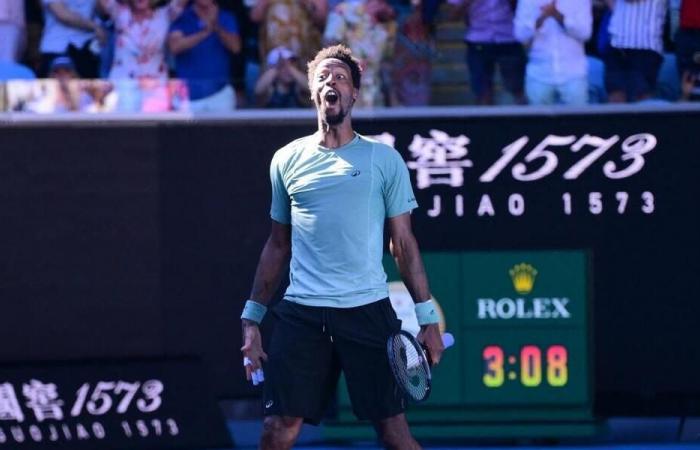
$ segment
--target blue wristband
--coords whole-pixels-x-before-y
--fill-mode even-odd
[[[245,319],[250,320],[259,324],[261,323],[267,311],[267,307],[262,304],[252,300],[247,300],[244,307],[243,311],[241,315],[241,319]]]
[[[439,318],[437,312],[434,307],[432,300],[429,300],[424,302],[416,303],[415,307],[415,311],[418,323],[420,326],[432,324],[439,323]]]

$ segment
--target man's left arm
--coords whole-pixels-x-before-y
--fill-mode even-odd
[[[553,16],[560,24],[568,35],[581,42],[585,42],[590,39],[592,32],[592,8],[590,0],[581,0],[569,6],[574,5],[566,13],[562,12],[559,8],[555,8],[555,12]]]
[[[412,231],[410,213],[405,213],[388,219],[390,234],[390,250],[395,260],[402,279],[406,285],[413,300],[418,303],[430,300],[431,296],[429,290],[427,278],[416,239]],[[434,365],[439,362],[444,348],[438,322],[422,326],[418,338],[427,347]]]
[[[521,43],[526,46],[531,45],[537,30],[537,26],[536,22],[538,18],[535,9],[535,4],[530,0],[522,0],[518,2],[514,16],[513,25],[513,29],[514,37]]]
[[[185,8],[189,0],[174,0],[167,6],[168,10],[168,15],[171,22],[173,22],[181,15]]]

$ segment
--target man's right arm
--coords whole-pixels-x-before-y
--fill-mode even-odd
[[[89,18],[86,18],[71,10],[61,1],[54,1],[46,4],[46,8],[51,11],[58,20],[66,25],[86,31],[98,32],[101,28],[97,22],[93,21]]]
[[[288,262],[291,251],[291,225],[277,222],[273,220],[270,235],[262,250],[256,271],[251,292],[250,299],[265,306],[269,304],[278,287]],[[267,357],[262,348],[262,341],[258,324],[252,320],[242,319],[243,339],[243,345],[241,349],[244,357],[250,359],[250,364],[245,366],[247,379],[250,380],[253,372],[260,368],[262,363]]]
[[[278,288],[280,281],[288,262],[291,252],[291,226],[272,220],[271,232],[269,237],[263,248],[256,271],[250,297],[250,299],[262,304],[267,305]]]
[[[212,31],[210,28],[206,28],[194,33],[186,35],[180,30],[176,29],[170,32],[168,36],[168,46],[171,53],[176,55],[191,49],[200,43],[210,35]]]
[[[270,67],[262,73],[259,77],[255,85],[254,90],[255,95],[262,96],[267,93],[277,77],[278,73],[277,66],[275,65]]]
[[[533,3],[526,1],[519,1],[517,5],[514,20],[514,25],[513,30],[515,38],[525,46],[529,46],[532,42],[536,31],[535,24],[537,16],[535,11],[532,9],[535,7]]]

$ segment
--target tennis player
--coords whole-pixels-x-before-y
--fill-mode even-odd
[[[249,381],[262,366],[265,376],[263,402],[265,420],[259,448],[276,450],[292,448],[303,422],[318,424],[326,412],[341,372],[345,375],[354,413],[358,418],[371,420],[384,446],[391,449],[420,449],[411,434],[404,414],[404,401],[391,372],[386,351],[387,338],[401,327],[389,300],[385,273],[382,266],[384,223],[388,222],[391,250],[403,279],[416,304],[416,311],[421,327],[419,339],[426,346],[435,364],[439,362],[443,346],[418,246],[411,229],[410,211],[417,207],[405,162],[395,149],[360,135],[352,129],[351,112],[359,93],[361,72],[359,64],[348,48],[340,45],[322,49],[308,65],[308,76],[311,95],[317,109],[318,129],[314,134],[294,141],[276,152],[270,166],[272,190],[271,233],[261,253],[250,297],[242,313],[244,344],[242,348]],[[259,326],[291,257],[289,286],[282,300],[271,311],[278,319],[267,354],[262,349]]]

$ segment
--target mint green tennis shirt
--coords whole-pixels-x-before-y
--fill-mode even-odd
[[[270,168],[272,190],[271,219],[283,224],[291,224],[291,243],[290,282],[284,298],[303,305],[349,308],[363,305],[388,297],[386,275],[382,267],[384,219],[404,214],[417,207],[407,168],[400,154],[391,147],[357,134],[352,141],[342,147],[331,149],[319,146],[311,135],[294,141],[277,151],[273,157]]]

